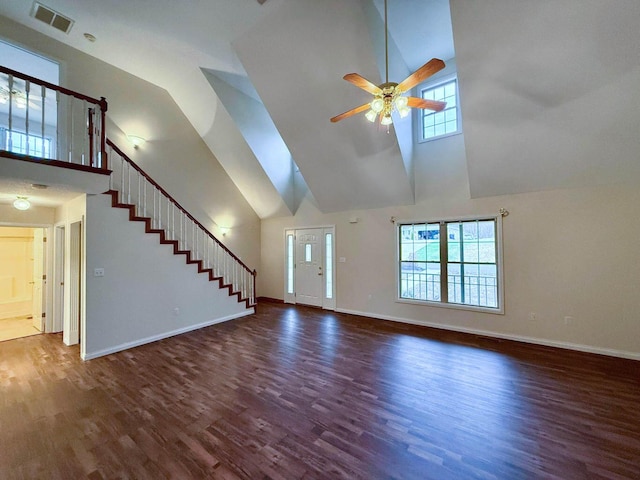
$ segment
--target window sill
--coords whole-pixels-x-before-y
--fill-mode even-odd
[[[482,313],[487,313],[497,315],[504,315],[504,307],[496,308],[467,305],[448,303],[429,301],[400,298],[396,298],[396,303],[401,303],[434,307],[468,311]]]
[[[421,144],[439,140],[451,137],[462,134],[462,130],[458,130],[455,132],[453,132],[429,138],[426,139],[421,136],[419,136],[417,143]]]

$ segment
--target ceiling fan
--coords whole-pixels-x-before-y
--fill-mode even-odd
[[[29,107],[40,110],[40,106],[36,104],[40,99],[38,96],[34,95],[28,96],[26,92],[18,88],[13,83],[10,89],[9,86],[9,82],[6,76],[2,75],[0,78],[0,104],[8,104],[10,98],[17,108],[25,109],[28,101]]]
[[[441,59],[434,58],[421,67],[400,83],[389,82],[388,75],[388,39],[387,16],[387,0],[384,0],[385,44],[385,82],[377,86],[357,73],[349,73],[342,78],[374,96],[373,100],[334,117],[329,120],[334,123],[362,112],[368,110],[365,116],[372,124],[379,117],[380,124],[388,127],[393,123],[392,114],[396,110],[402,119],[410,113],[410,107],[438,111],[442,111],[446,106],[445,102],[424,99],[402,95],[446,66]]]

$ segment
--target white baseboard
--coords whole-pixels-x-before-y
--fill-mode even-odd
[[[336,309],[336,312],[385,320],[422,326],[446,330],[479,335],[534,344],[578,351],[603,355],[634,360],[640,360],[640,353],[610,349],[592,346],[525,336],[514,335],[482,330],[423,321],[413,319],[396,317],[367,312],[344,309]]]
[[[105,349],[94,352],[85,353],[81,351],[81,359],[85,361],[118,352],[178,335],[220,323],[250,315],[256,312],[254,307],[243,312],[212,320],[202,323],[185,327],[175,330],[133,341],[121,344]]]

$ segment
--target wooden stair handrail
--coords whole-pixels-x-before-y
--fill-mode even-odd
[[[106,113],[108,109],[108,104],[105,97],[101,97],[99,100],[94,98],[38,78],[24,74],[15,70],[0,65],[0,72],[4,73],[47,88],[99,106],[101,113],[101,118],[102,126],[101,131],[100,146],[103,157],[103,168],[107,170],[108,166],[106,152]]]
[[[221,242],[206,228],[197,220],[183,207],[163,188],[156,182],[118,147],[109,139],[105,141],[114,151],[123,158],[150,183],[169,199],[173,203],[192,221],[204,232],[211,238],[227,253],[248,272],[253,275],[255,280],[256,271],[251,269]]]
[[[98,105],[102,107],[104,104],[104,111],[107,111],[107,106],[106,99],[103,97],[99,100],[89,96],[85,95],[55,84],[19,72],[0,65],[0,72],[5,73],[42,86],[52,90],[58,91],[67,95]]]

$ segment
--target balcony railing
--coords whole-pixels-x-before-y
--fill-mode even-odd
[[[47,160],[68,165],[107,170],[106,150],[105,119],[107,104],[105,98],[96,99],[4,67],[0,65],[0,152],[5,156],[31,160]]]

